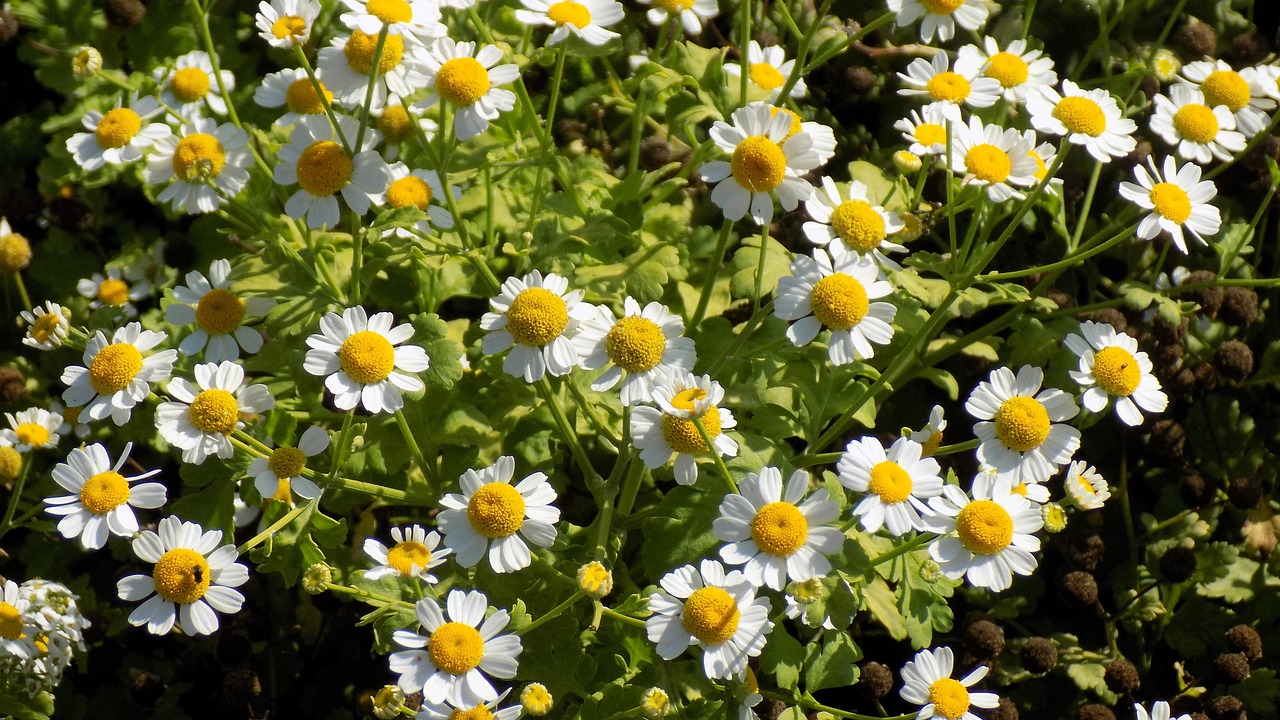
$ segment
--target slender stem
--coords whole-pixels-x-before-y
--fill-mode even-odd
[[[1107,250],[1119,242],[1132,236],[1132,227],[1125,225],[1117,233],[1100,244],[1086,249],[1079,249],[1070,253],[1060,261],[1022,270],[992,273],[980,276],[979,280],[983,282],[990,282],[1007,280],[1065,269],[1078,265],[1084,260]]]
[[[351,150],[353,154],[362,151],[364,135],[370,123],[370,110],[380,72],[380,64],[389,30],[389,26],[384,23],[377,38],[377,42],[371,64],[364,102],[362,108],[359,128],[354,146]],[[412,115],[409,122],[414,122]]]
[[[23,309],[28,310],[34,308],[20,271],[12,274],[20,299],[22,303]]]
[[[601,605],[604,615],[623,623],[643,628],[647,625],[643,620],[625,615],[605,606]]]
[[[333,462],[327,481],[332,484],[338,478],[338,473],[345,462],[350,446],[350,433],[354,418],[354,407],[346,414],[334,448]]]
[[[740,94],[739,99],[742,106],[746,105],[748,101],[749,77],[750,64],[748,49],[751,38],[752,4],[751,0],[740,0],[738,23],[738,46],[740,54]]]
[[[545,623],[557,617],[584,596],[583,591],[577,590],[562,602],[552,609],[527,625],[515,631],[516,635],[521,636],[525,635]]]
[[[932,454],[934,457],[972,450],[978,447],[980,442],[977,438],[967,441],[938,447]]]
[[[712,256],[713,262],[707,265],[706,273],[696,309],[688,324],[687,332],[691,332],[698,327],[705,315],[712,292],[725,254],[728,241],[734,222],[726,218],[722,225],[715,249]]]
[[[590,488],[595,490],[599,477],[588,458],[577,434],[560,404],[546,376],[545,375],[536,382],[536,387],[560,431],[563,439],[568,445],[573,456]]]
[[[334,130],[348,154],[354,156],[351,145],[343,132],[339,123],[329,96],[300,44],[296,43],[292,46],[295,55],[311,82],[314,91],[322,104],[326,114],[329,119]]]
[[[734,340],[716,360],[710,365],[708,373],[714,375],[731,359],[735,357],[762,322],[773,310],[775,301],[771,300],[761,307],[749,318],[742,331],[736,336]]]
[[[552,131],[560,93],[560,89],[567,53],[567,42],[561,42],[558,48],[549,93],[547,114],[540,142],[539,161],[535,179],[530,216],[526,229],[532,231],[541,206],[542,188],[546,165],[549,155],[551,162],[559,163],[553,152]]]
[[[362,294],[361,287],[361,277],[363,269],[364,230],[361,226],[360,219],[353,210],[350,215],[350,232],[352,239],[352,261],[350,302],[357,305],[361,303]]]
[[[930,534],[918,534],[917,536],[908,541],[904,542],[885,553],[876,557],[870,561],[870,567],[875,567],[919,548],[935,538],[937,536]]]
[[[737,485],[719,452],[716,448],[713,440],[706,428],[701,417],[691,418],[692,422],[699,433],[705,445],[712,456],[717,468],[728,487],[731,493],[738,493],[738,489]]]
[[[396,423],[408,447],[415,462],[419,468],[433,483],[438,485],[438,481],[435,477],[435,465],[428,463],[411,430],[402,409],[394,412]]]
[[[805,456],[800,456],[794,459],[791,463],[799,469],[836,462],[843,456],[844,452],[832,452],[828,453],[821,453]]]
[[[31,457],[22,457],[23,466],[14,484],[12,493],[6,508],[4,519],[0,526],[0,538],[11,529],[13,521],[31,466]]]
[[[758,259],[755,282],[753,303],[757,311],[762,305],[763,287],[763,281],[768,248],[771,237],[769,230],[769,224],[762,225],[760,239],[760,251]]]
[[[818,9],[816,14],[801,39],[795,57],[795,63],[791,72],[779,92],[779,101],[783,101],[790,96],[791,90],[801,78],[801,73],[805,68],[807,55],[814,37],[822,24],[822,20],[829,12],[834,0],[823,0],[823,4]],[[744,61],[743,68],[744,77],[748,74],[749,69]]]
[[[300,514],[306,510],[315,508],[320,502],[316,499],[304,504],[296,506],[274,523],[237,548],[237,555],[243,555],[259,545],[291,522]]]
[[[381,595],[357,588],[331,583],[326,583],[326,589],[330,591],[360,598],[364,600],[385,605],[395,605],[406,608],[413,608],[414,604],[406,601]]]
[[[409,495],[406,491],[348,478],[338,477],[328,482],[330,486],[379,498],[392,502],[425,505],[425,501],[420,497],[416,499]]]
[[[1075,230],[1070,240],[1068,251],[1073,253],[1078,245],[1086,224],[1102,169],[1102,163],[1095,162],[1082,204],[1078,212],[1079,216]]]
[[[575,383],[567,378],[565,382],[580,411],[588,420],[600,436],[604,438],[616,448],[620,448],[622,444],[617,437],[597,416],[589,401]]]

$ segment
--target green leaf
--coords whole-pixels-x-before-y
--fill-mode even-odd
[[[822,689],[847,686],[857,682],[860,672],[856,664],[863,656],[860,649],[845,632],[826,633],[820,651],[816,645],[811,645],[805,673],[805,686],[807,691],[811,693]]]
[[[779,687],[790,690],[795,689],[798,685],[801,671],[805,658],[805,648],[783,628],[779,627],[772,633],[760,657],[760,668],[762,672],[773,675]]]
[[[1228,687],[1228,692],[1241,700],[1244,704],[1247,711],[1258,717],[1275,717],[1277,710],[1277,699],[1280,694],[1280,680],[1277,679],[1275,670],[1266,667],[1253,669],[1249,677],[1242,682]]]
[[[867,607],[875,618],[881,623],[892,638],[896,640],[902,640],[908,636],[908,632],[906,620],[899,611],[897,604],[897,599],[894,592],[883,579],[876,577],[871,583],[864,585],[863,594]]]
[[[731,292],[735,297],[754,298],[761,252],[761,236],[745,237],[731,259],[731,268],[733,272],[730,283]],[[772,292],[776,286],[779,279],[790,274],[791,253],[770,235],[764,246],[764,257],[763,278],[759,283],[761,294]]]
[[[694,563],[706,556],[719,542],[711,533],[712,523],[717,516],[723,492],[708,492],[695,486],[678,486],[666,494],[653,517],[645,521],[643,531],[646,541],[643,551],[643,563],[647,576],[655,578],[683,565]]]
[[[46,720],[54,713],[54,697],[48,693],[42,691],[33,698],[19,692],[18,695],[0,694],[0,714],[11,716],[17,720]]]
[[[249,553],[261,572],[276,572],[282,575],[287,586],[292,586],[297,580],[301,572],[315,563],[321,562],[326,558],[320,546],[335,547],[341,545],[346,536],[346,522],[330,518],[318,511],[318,501],[313,500],[286,525],[274,534],[269,545],[261,545]],[[280,519],[287,510],[283,503],[272,503],[264,514],[264,522],[272,523]]]
[[[1199,597],[1192,597],[1181,605],[1177,609],[1164,631],[1163,640],[1183,657],[1189,658],[1207,656],[1218,647],[1224,634],[1239,621],[1234,614],[1218,604]]]

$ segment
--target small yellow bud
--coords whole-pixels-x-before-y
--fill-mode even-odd
[[[1066,527],[1067,521],[1067,516],[1063,507],[1057,503],[1048,503],[1042,507],[1043,526],[1045,530],[1051,534],[1060,532]]]
[[[103,59],[101,54],[96,48],[89,46],[82,46],[76,50],[72,58],[72,70],[77,77],[87,78],[96,74],[103,67]]]
[[[315,563],[307,569],[302,578],[302,586],[305,591],[311,594],[320,594],[326,591],[328,584],[332,582],[332,570],[326,563]]]
[[[387,685],[382,688],[372,697],[373,711],[374,715],[381,720],[390,720],[398,716],[404,706],[405,700],[404,692],[396,685]]]
[[[904,174],[913,174],[919,171],[923,167],[923,163],[920,157],[906,150],[899,150],[893,154],[893,161],[898,170]]]
[[[536,682],[530,684],[523,689],[520,695],[520,702],[525,712],[533,716],[546,716],[553,707],[553,698],[545,686]]]
[[[613,590],[613,579],[610,570],[597,561],[591,561],[581,566],[577,572],[577,581],[579,589],[588,596],[598,599],[605,597]]]
[[[641,699],[641,709],[644,716],[652,720],[666,716],[669,711],[669,696],[663,689],[656,687],[652,687],[644,693]]]
[[[32,256],[32,249],[27,239],[19,233],[11,232],[6,220],[0,217],[0,273],[13,274],[25,269],[30,263]]]

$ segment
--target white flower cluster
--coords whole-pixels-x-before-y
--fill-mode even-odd
[[[86,652],[83,633],[91,624],[79,611],[77,596],[60,583],[35,578],[18,585],[11,580],[5,583],[4,600],[0,602],[0,633],[7,652],[0,653],[0,684],[6,692],[20,692],[32,697],[42,692],[53,693],[77,653]],[[20,636],[12,637],[15,628]]]

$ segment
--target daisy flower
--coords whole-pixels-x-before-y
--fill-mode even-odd
[[[944,101],[930,103],[920,110],[911,110],[909,117],[901,119],[895,123],[894,128],[900,131],[902,138],[911,144],[908,149],[913,155],[924,156],[944,153],[946,149],[948,126],[957,126],[961,124],[961,113],[958,105]]]
[[[902,267],[885,256],[885,252],[907,252],[904,246],[888,241],[889,236],[902,230],[904,226],[898,217],[872,202],[863,183],[855,180],[848,184],[843,194],[831,177],[822,176],[822,190],[816,191],[805,203],[805,208],[814,221],[803,223],[803,233],[815,245],[828,245],[832,240],[839,239],[849,250],[872,259],[880,266],[899,271]]]
[[[692,370],[696,357],[694,342],[683,336],[684,321],[659,302],[651,302],[642,308],[636,300],[629,296],[624,299],[623,318],[617,319],[610,307],[590,305],[591,313],[581,324],[573,341],[586,369],[596,370],[606,366],[608,370],[592,382],[591,388],[598,392],[608,391],[622,379],[620,394],[622,405],[629,406],[650,400],[656,379],[673,372],[687,373]]]
[[[1011,586],[1013,574],[1030,575],[1038,563],[1033,553],[1040,549],[1040,540],[1033,534],[1043,526],[1043,519],[1039,508],[1022,495],[1014,494],[1008,478],[1002,478],[989,486],[984,483],[975,485],[972,499],[955,485],[944,485],[942,494],[930,500],[932,531],[942,534],[929,545],[929,554],[948,578],[957,579],[966,575],[970,584],[999,592]]]
[[[419,41],[427,41],[445,36],[447,29],[441,22],[441,14],[438,4],[432,0],[340,0],[349,10],[341,15],[340,19],[347,27],[376,37],[385,26],[389,36],[409,33]]]
[[[1168,143],[1177,146],[1177,154],[1184,159],[1203,164],[1208,164],[1214,157],[1227,162],[1247,146],[1245,136],[1235,131],[1236,121],[1230,109],[1224,105],[1212,106],[1208,105],[1202,92],[1188,85],[1176,84],[1170,90],[1170,98],[1158,93],[1154,98],[1155,111],[1150,120],[1151,129],[1158,134]]]
[[[390,548],[372,537],[365,539],[363,546],[364,552],[379,565],[365,572],[365,579],[379,580],[385,577],[414,577],[433,584],[439,581],[429,571],[445,562],[451,551],[449,547],[440,548],[441,535],[433,530],[428,532],[421,526],[416,524],[406,528],[394,527],[389,531],[396,544]]]
[[[719,12],[717,0],[638,0],[641,4],[654,6],[646,12],[646,17],[652,25],[659,26],[667,25],[669,16],[677,16],[686,34],[697,35],[701,33],[703,20],[709,20],[717,16]]]
[[[456,554],[457,561],[463,567],[474,567],[487,551],[491,567],[498,573],[512,572],[530,566],[532,557],[525,540],[539,547],[551,547],[556,537],[555,523],[559,522],[561,512],[552,503],[558,497],[543,472],[532,473],[513,486],[511,482],[516,463],[512,456],[501,456],[495,464],[479,471],[468,469],[459,479],[463,494],[449,493],[440,500],[442,509],[437,518],[437,525],[444,534],[444,541]]]
[[[1257,68],[1245,68],[1238,72],[1223,60],[1191,62],[1182,67],[1180,80],[1191,84],[1202,92],[1209,107],[1224,106],[1233,114],[1237,130],[1249,139],[1268,126],[1267,113],[1276,108],[1275,98],[1280,98],[1280,87],[1276,82],[1277,69],[1270,65]]]
[[[20,311],[20,318],[27,327],[26,333],[22,341],[24,345],[41,350],[52,350],[62,346],[68,334],[70,326],[70,310],[52,301],[46,301],[44,306],[37,305],[30,311],[26,310]]]
[[[1032,146],[1018,130],[1003,128],[993,124],[985,125],[975,114],[970,117],[968,124],[957,124],[954,130],[949,164],[953,172],[964,174],[963,183],[986,188],[987,198],[996,203],[1024,197],[1023,193],[1014,189],[1014,185],[1025,187],[1036,184],[1035,175],[1038,165],[1031,155]]]
[[[897,73],[905,86],[897,91],[900,95],[925,97],[931,102],[945,102],[956,106],[967,105],[972,108],[982,108],[992,106],[1004,91],[998,80],[981,75],[982,63],[980,58],[972,56],[962,56],[957,59],[954,70],[949,69],[951,60],[946,52],[938,52],[931,59],[917,58],[909,64],[905,73]]]
[[[503,371],[515,377],[523,377],[529,383],[536,382],[549,372],[552,376],[563,376],[579,363],[580,357],[571,339],[578,332],[579,324],[593,316],[591,306],[581,302],[583,290],[569,291],[567,279],[551,272],[544,278],[537,269],[522,278],[510,277],[502,285],[499,295],[489,300],[493,311],[483,314],[480,327],[487,332],[482,341],[482,351],[489,356],[510,350],[503,362]]]
[[[151,284],[144,280],[131,285],[123,278],[121,269],[117,267],[108,267],[105,275],[95,272],[90,278],[78,280],[77,291],[81,296],[91,299],[90,309],[108,306],[118,309],[127,317],[136,317],[137,311],[132,302],[145,298],[151,292]]]
[[[443,188],[436,170],[409,169],[403,162],[396,162],[389,167],[391,181],[385,192],[372,195],[371,199],[374,204],[394,208],[413,207],[425,213],[426,217],[416,222],[414,228],[424,234],[431,232],[432,226],[444,229],[452,228],[454,223],[452,213],[440,204],[443,200]],[[411,238],[416,236],[409,228],[397,227],[390,231],[397,237]],[[449,189],[457,198],[459,189],[454,186]]]
[[[157,68],[153,73],[153,79],[161,87],[160,98],[162,103],[184,117],[191,118],[202,115],[205,106],[215,114],[222,115],[227,113],[226,101],[219,91],[218,78],[214,73],[213,64],[209,55],[203,51],[195,50],[176,59],[172,67]],[[227,93],[233,92],[235,86],[234,74],[228,70],[220,70],[220,77]]]
[[[269,108],[283,108],[287,110],[275,120],[274,125],[279,127],[292,126],[309,115],[325,115],[325,102],[333,103],[333,94],[321,80],[317,79],[324,94],[323,101],[317,92],[314,85],[304,69],[298,68],[287,68],[278,72],[265,75],[261,84],[254,91],[253,99],[259,106]]]
[[[211,119],[196,117],[181,129],[181,137],[169,136],[158,141],[148,158],[145,179],[147,183],[155,185],[168,184],[156,197],[159,202],[172,202],[173,209],[191,214],[200,214],[212,212],[238,194],[248,182],[249,176],[247,169],[249,162],[248,137],[245,131],[230,123],[219,125]]]
[[[1048,175],[1048,168],[1055,162],[1057,155],[1057,146],[1047,142],[1036,145],[1037,136],[1034,130],[1028,129],[1023,132],[1023,138],[1030,150],[1028,155],[1036,165],[1034,176],[1036,183],[1043,183]],[[1060,192],[1064,181],[1058,177],[1054,177],[1049,180],[1049,184],[1043,192],[1056,194]]]
[[[512,111],[516,97],[512,91],[495,86],[515,82],[519,77],[519,67],[514,64],[496,65],[503,57],[503,51],[494,45],[477,46],[474,42],[458,42],[446,37],[435,42],[423,56],[427,85],[432,93],[414,105],[415,109],[432,107],[442,98],[454,107],[454,132],[458,140],[467,140],[484,132],[491,121],[496,120],[501,112]]]
[[[29,598],[23,596],[17,583],[10,579],[5,581],[0,599],[0,648],[5,654],[6,658],[13,657],[26,659],[38,654],[33,639],[40,631],[31,620]]]
[[[1010,493],[1022,496],[1038,506],[1049,502],[1050,498],[1049,488],[1041,482],[1030,482],[1025,481],[1010,485]],[[972,488],[973,495],[989,496],[994,490],[995,484],[1000,480],[998,471],[994,466],[980,462],[978,472],[973,479]]]
[[[455,707],[469,707],[498,700],[499,696],[485,675],[507,680],[515,676],[523,647],[520,636],[513,634],[500,634],[511,621],[508,611],[499,609],[485,617],[488,607],[487,596],[479,591],[465,592],[454,588],[446,598],[447,617],[434,599],[420,599],[415,606],[415,614],[427,636],[405,630],[397,630],[393,635],[393,642],[409,650],[392,653],[389,659],[390,670],[400,675],[398,685],[407,693],[423,693],[424,701],[437,704],[446,702]]]
[[[422,392],[426,386],[415,374],[428,369],[430,362],[425,350],[415,345],[401,345],[413,337],[413,325],[406,323],[393,327],[394,318],[390,312],[377,313],[370,317],[362,306],[345,309],[342,315],[328,312],[320,322],[320,333],[309,336],[306,341],[309,347],[304,360],[304,368],[310,374],[325,377],[325,386],[334,396],[335,407],[344,412],[359,404],[370,413],[394,412],[402,408],[404,403],[401,392]]]
[[[172,134],[169,126],[160,122],[145,122],[163,111],[160,103],[152,96],[139,97],[134,93],[127,105],[120,103],[104,114],[95,110],[87,111],[81,121],[88,133],[77,133],[66,140],[66,148],[76,162],[87,171],[94,171],[108,163],[116,165],[141,159],[144,151],[155,142]]]
[[[200,525],[171,516],[160,520],[157,533],[145,529],[132,542],[133,551],[142,561],[155,564],[151,575],[132,575],[120,579],[117,584],[119,597],[128,602],[147,599],[130,614],[128,620],[134,626],[146,625],[149,632],[158,635],[168,634],[176,620],[186,635],[210,635],[218,629],[219,622],[214,610],[229,615],[240,611],[244,598],[235,588],[248,581],[249,569],[235,561],[238,556],[234,544],[219,545],[223,533],[218,530],[204,532]]]
[[[320,50],[317,64],[319,75],[337,99],[338,103],[352,108],[363,107],[368,88],[380,32],[366,33],[357,29],[348,36],[336,36],[329,46]],[[428,79],[423,61],[427,54],[419,41],[412,38],[406,42],[404,34],[387,34],[374,78],[374,88],[370,108],[376,112],[382,108],[390,95],[407,97],[426,85]],[[356,137],[344,128],[344,133],[350,138]]]
[[[1134,174],[1139,183],[1120,182],[1119,194],[1145,210],[1152,211],[1139,222],[1136,233],[1140,239],[1152,239],[1162,231],[1170,235],[1176,247],[1184,254],[1188,253],[1184,233],[1184,229],[1204,245],[1208,244],[1204,237],[1217,234],[1221,224],[1220,209],[1208,203],[1217,195],[1216,185],[1210,180],[1201,181],[1201,167],[1189,162],[1179,168],[1173,156],[1166,156],[1163,163],[1163,175],[1157,168],[1153,159],[1148,157],[1149,169],[1139,164],[1134,166]]]
[[[795,60],[786,60],[785,51],[781,46],[762,47],[757,41],[751,40],[747,49],[747,70],[749,79],[753,85],[769,93],[770,103],[777,100],[783,86],[793,71]],[[794,98],[803,98],[808,91],[803,78],[797,80],[788,96]],[[724,63],[723,70],[727,76],[736,79],[741,77],[742,65],[735,63]],[[730,81],[730,87],[736,86],[734,81]]]
[[[401,144],[417,140],[413,125],[417,125],[424,139],[429,142],[434,138],[438,128],[437,122],[429,117],[423,117],[424,109],[414,106],[405,106],[403,100],[392,94],[372,123],[382,134],[384,143],[383,154],[388,161],[393,161],[399,155]]]
[[[1022,366],[1015,375],[1008,367],[997,368],[973,390],[965,405],[969,414],[980,421],[974,427],[974,433],[980,442],[976,455],[980,462],[993,466],[1000,477],[1007,477],[1012,485],[1043,482],[1069,461],[1080,444],[1080,431],[1063,422],[1076,416],[1079,410],[1072,395],[1053,388],[1042,390],[1043,370],[1032,366]]]
[[[139,323],[133,322],[115,330],[110,340],[100,329],[89,341],[83,356],[84,366],[68,366],[62,374],[61,381],[70,387],[61,395],[68,408],[84,406],[83,415],[92,420],[101,420],[110,415],[115,425],[124,425],[130,418],[133,407],[146,399],[151,391],[151,383],[168,379],[178,351],[169,349],[144,356],[143,353],[157,346],[167,337],[167,333],[144,330]]]
[[[313,499],[322,494],[318,484],[302,475],[307,465],[307,459],[315,456],[327,449],[330,442],[328,433],[320,426],[312,426],[303,433],[296,447],[276,447],[267,458],[254,458],[247,469],[247,474],[254,477],[254,487],[263,499],[275,498],[291,503],[293,493],[305,500]]]
[[[819,627],[825,630],[832,630],[836,629],[829,616],[824,616],[819,623],[816,618],[808,618],[807,613],[810,606],[824,597],[826,593],[821,578],[815,577],[801,582],[793,583],[791,587],[792,592],[784,594],[785,607],[784,614],[788,619],[803,619],[804,623],[811,627]]]
[[[774,314],[781,319],[794,322],[785,333],[796,347],[810,343],[824,326],[831,330],[828,346],[828,358],[837,366],[874,356],[873,343],[885,345],[892,340],[893,330],[890,324],[896,315],[896,307],[889,302],[870,302],[875,299],[888,296],[893,290],[873,262],[845,248],[843,243],[832,243],[824,248],[815,248],[812,258],[801,254],[790,265],[791,275],[779,279]]]
[[[826,489],[819,489],[806,499],[810,479],[807,471],[799,470],[791,475],[784,488],[781,472],[775,467],[763,467],[759,473],[749,473],[741,483],[739,493],[726,495],[719,507],[719,516],[713,523],[713,536],[727,544],[720,548],[719,555],[728,565],[742,565],[745,576],[755,587],[766,586],[781,592],[789,580],[798,582],[826,575],[833,567],[825,555],[837,552],[843,547],[844,535],[837,529],[826,525],[840,516],[839,506],[829,498]]]
[[[315,21],[321,10],[319,3],[312,0],[265,0],[259,3],[259,10],[255,18],[260,37],[273,47],[287,49],[297,44],[305,43],[309,38]]]
[[[156,427],[162,437],[171,445],[183,450],[183,462],[200,464],[211,455],[229,459],[235,453],[229,437],[232,432],[245,426],[241,414],[260,414],[274,407],[274,399],[264,384],[245,385],[244,368],[232,361],[198,364],[194,369],[196,384],[181,378],[171,379],[166,390],[179,402],[161,402],[156,410]]]
[[[653,614],[645,622],[648,639],[656,645],[657,654],[664,660],[672,660],[685,652],[692,643],[701,646],[704,671],[708,678],[744,678],[749,657],[759,656],[773,627],[769,619],[770,603],[767,597],[755,597],[756,588],[740,570],[727,573],[718,561],[703,559],[698,568],[688,565],[676,569],[660,578],[660,589],[649,596],[648,605]]]
[[[1171,720],[1172,716],[1172,712],[1169,705],[1166,701],[1157,701],[1152,706],[1150,714],[1140,704],[1134,703],[1135,720]],[[1185,713],[1172,720],[1191,720],[1191,716]]]
[[[63,425],[63,416],[41,408],[30,408],[16,413],[4,413],[10,427],[0,430],[0,445],[12,446],[19,452],[27,452],[33,449],[55,448],[60,440],[59,430]]]
[[[784,210],[791,211],[812,193],[812,186],[800,175],[821,165],[819,156],[813,149],[813,140],[804,130],[790,136],[791,117],[780,113],[772,114],[766,103],[753,103],[734,112],[732,125],[717,120],[709,133],[721,151],[731,155],[730,161],[713,161],[702,164],[701,176],[707,183],[717,183],[711,195],[712,202],[722,209],[727,219],[738,220],[749,212],[758,225],[767,225],[772,221],[774,210],[772,194],[776,191]]]
[[[521,0],[524,8],[516,11],[516,18],[525,24],[551,26],[555,28],[548,39],[547,45],[555,45],[572,34],[592,45],[600,46],[615,38],[620,37],[618,33],[604,28],[622,20],[624,16],[623,5],[613,0],[557,0]]]
[[[66,539],[80,538],[82,546],[88,551],[104,547],[109,533],[121,537],[131,537],[139,531],[139,523],[132,508],[153,509],[163,506],[167,499],[166,487],[158,482],[133,484],[162,472],[156,469],[126,479],[120,472],[131,452],[132,443],[127,443],[119,459],[113,465],[103,444],[96,443],[70,451],[66,462],[57,464],[52,471],[53,480],[63,489],[71,494],[44,498],[48,514],[62,517],[57,526],[59,533]]]
[[[730,410],[718,407],[724,396],[724,389],[708,375],[696,377],[690,373],[676,373],[654,384],[653,399],[660,408],[641,406],[633,408],[631,426],[633,443],[648,469],[664,466],[675,455],[674,475],[680,485],[692,485],[697,479],[696,454],[714,452],[723,457],[736,457],[739,444],[722,431],[736,427],[736,420]],[[699,419],[711,441],[711,447],[705,442],[692,418]]]
[[[326,117],[313,115],[302,119],[293,129],[289,142],[280,148],[274,174],[275,183],[288,186],[297,183],[301,188],[286,201],[285,210],[294,219],[305,218],[312,229],[336,227],[340,220],[340,206],[335,195],[340,194],[356,215],[362,215],[368,210],[372,195],[385,191],[390,181],[390,173],[385,161],[374,149],[381,137],[376,131],[366,131],[362,147],[353,156],[347,152],[340,138],[354,139],[358,132],[358,123],[350,117],[339,117],[340,135],[336,135]]]
[[[868,436],[849,442],[836,467],[840,484],[854,492],[867,494],[853,510],[853,516],[860,518],[863,529],[873,534],[885,526],[893,536],[901,536],[913,529],[922,531],[928,527],[923,518],[933,513],[925,501],[940,494],[943,484],[937,459],[923,456],[923,447],[912,439],[900,438],[886,451],[880,441]]]
[[[923,17],[920,28],[921,38],[927,43],[931,43],[936,32],[940,42],[947,42],[954,36],[956,25],[971,31],[976,31],[985,24],[989,13],[988,5],[983,0],[887,0],[888,11],[897,13],[895,24],[900,27],[908,25]]]
[[[984,678],[990,668],[981,664],[959,681],[951,677],[954,667],[953,651],[949,647],[943,646],[933,650],[926,649],[920,651],[904,665],[900,673],[904,684],[899,695],[908,702],[922,706],[915,719],[943,718],[947,720],[980,720],[978,716],[970,711],[971,707],[989,709],[999,706],[998,694],[986,692],[970,692],[969,688]]]
[[[943,408],[936,404],[932,409],[927,423],[923,429],[910,432],[909,439],[921,445],[923,455],[933,455],[941,445],[944,430],[947,426]]]
[[[786,108],[775,106],[769,106],[771,117],[781,114],[786,115],[791,120],[791,126],[783,140],[782,144],[801,132],[808,134],[813,143],[811,149],[818,157],[818,166],[826,164],[834,155],[836,148],[836,142],[833,129],[826,125],[813,121],[805,121],[795,112]]]
[[[1152,371],[1152,365],[1146,353],[1139,351],[1137,341],[1126,333],[1119,333],[1109,324],[1086,321],[1081,324],[1080,335],[1068,334],[1063,343],[1079,357],[1079,370],[1069,373],[1085,390],[1081,399],[1085,408],[1095,413],[1104,410],[1112,397],[1116,398],[1115,412],[1126,425],[1135,426],[1143,422],[1142,410],[1157,413],[1164,411],[1168,401]]]
[[[1136,148],[1136,141],[1133,136],[1137,127],[1134,121],[1123,117],[1116,99],[1103,89],[1084,90],[1069,80],[1063,80],[1061,94],[1051,87],[1043,86],[1027,94],[1026,105],[1034,128],[1039,132],[1066,137],[1071,144],[1083,146],[1098,162],[1109,162],[1113,158],[1126,156]]]
[[[486,720],[517,720],[524,711],[522,705],[514,705],[506,708],[498,709],[498,705],[509,693],[511,689],[507,689],[495,700],[456,708],[448,703],[435,703],[424,701],[414,716],[415,720],[452,720],[456,718],[474,718]]]
[[[208,277],[195,270],[186,275],[186,285],[176,287],[173,292],[176,301],[166,307],[166,321],[177,326],[196,325],[197,329],[180,343],[179,350],[183,355],[194,355],[204,350],[204,361],[216,363],[228,360],[238,360],[241,349],[250,354],[258,352],[263,343],[262,334],[241,324],[247,316],[263,317],[275,304],[272,299],[260,297],[242,297],[229,290],[231,267],[227,259],[217,259],[211,263]]]
[[[1074,461],[1068,466],[1068,470],[1064,480],[1064,486],[1067,494],[1076,506],[1083,510],[1089,510],[1101,508],[1110,496],[1109,487],[1105,479],[1097,472],[1095,468],[1084,461]]]
[[[989,36],[985,36],[981,47],[967,44],[959,49],[959,58],[970,57],[983,68],[982,73],[985,77],[996,79],[1001,85],[1004,98],[1011,103],[1024,102],[1028,94],[1037,88],[1056,84],[1058,80],[1053,61],[1039,50],[1028,50],[1026,41],[1022,39],[1013,39],[1005,50],[1001,50],[996,40]]]

